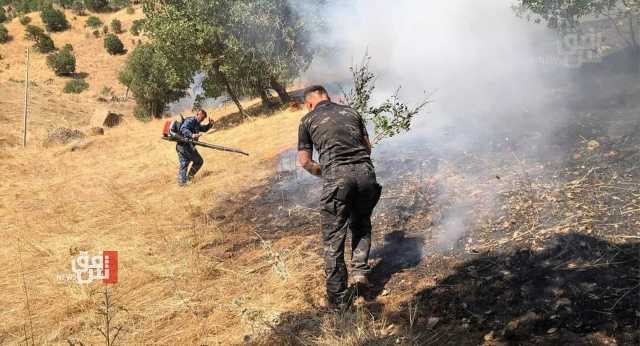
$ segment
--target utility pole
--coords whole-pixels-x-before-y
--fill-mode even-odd
[[[23,147],[26,147],[27,127],[28,105],[29,82],[29,75],[30,55],[30,51],[27,47],[26,53],[27,57],[26,61],[25,84],[24,110],[23,119]]]

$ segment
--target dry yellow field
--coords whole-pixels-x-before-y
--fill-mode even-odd
[[[116,344],[198,344],[223,345],[243,342],[244,336],[266,327],[250,317],[255,308],[277,317],[281,312],[308,307],[310,294],[320,300],[319,258],[312,261],[319,267],[309,270],[309,260],[297,252],[309,239],[288,238],[273,244],[273,250],[257,246],[242,249],[231,261],[216,256],[216,248],[257,238],[254,233],[243,231],[230,234],[221,231],[206,216],[210,211],[227,207],[228,199],[261,184],[273,173],[276,154],[295,144],[297,124],[302,112],[286,111],[248,121],[239,126],[206,135],[206,141],[240,148],[251,153],[250,157],[202,149],[205,165],[195,184],[180,189],[176,184],[177,160],[174,144],[160,140],[162,121],[138,122],[131,115],[133,102],[103,104],[96,99],[102,87],[110,87],[120,96],[125,89],[117,83],[117,72],[127,56],[113,57],[104,52],[101,39],[94,39],[83,25],[86,18],[67,13],[73,29],[52,35],[57,47],[69,42],[74,45],[78,60],[78,71],[87,73],[90,90],[78,95],[66,95],[61,92],[65,79],[57,77],[47,68],[44,55],[32,54],[32,75],[28,144],[27,148],[18,147],[21,130],[25,48],[31,44],[23,39],[23,27],[15,19],[7,26],[14,39],[0,48],[0,107],[2,168],[0,172],[0,222],[5,242],[0,251],[0,330],[0,344],[102,344],[105,340],[97,329],[104,323],[99,311],[105,286],[100,283],[81,286],[66,277],[71,273],[71,261],[83,250],[95,256],[104,250],[117,250],[119,254],[119,283],[111,287],[118,309],[112,325],[124,327]],[[106,131],[105,136],[89,137],[82,149],[71,151],[72,144],[45,148],[42,144],[48,131],[57,127],[85,128],[96,107],[105,107],[125,115],[124,124]],[[267,253],[284,247],[293,255],[287,257],[288,277],[283,279],[273,272],[263,270]],[[142,15],[138,8],[135,16],[122,12],[99,15],[106,24],[116,15],[128,29],[132,20]],[[212,110],[212,116],[218,120],[233,109]],[[130,34],[123,34],[123,40],[128,49],[132,47]],[[33,24],[40,24],[39,15],[32,13]]]
[[[0,214],[6,241],[0,256],[2,294],[0,304],[8,308],[2,312],[0,329],[5,341],[18,342],[24,335],[23,328],[29,319],[24,290],[26,285],[37,343],[62,343],[71,336],[80,340],[97,342],[99,334],[90,327],[97,317],[96,310],[100,297],[94,294],[104,287],[100,284],[82,287],[74,282],[59,281],[58,275],[71,273],[71,261],[81,250],[96,254],[103,250],[118,250],[120,258],[120,281],[114,288],[119,301],[126,310],[121,317],[129,332],[122,335],[128,343],[209,343],[218,339],[240,341],[239,315],[233,311],[233,299],[247,300],[247,304],[283,307],[297,302],[290,295],[304,295],[304,289],[296,289],[294,280],[284,281],[262,277],[265,273],[243,274],[261,262],[264,251],[259,249],[249,250],[231,263],[200,254],[200,247],[232,236],[238,241],[253,236],[249,234],[222,234],[203,217],[208,211],[225,207],[222,200],[260,184],[272,173],[272,157],[278,148],[292,144],[299,114],[286,112],[273,117],[253,121],[236,128],[208,135],[206,140],[245,149],[252,154],[249,158],[225,153],[201,150],[205,159],[202,177],[186,188],[178,188],[175,182],[177,158],[172,144],[159,140],[160,121],[143,124],[132,121],[96,139],[84,150],[70,152],[66,146],[45,150],[37,146],[4,149]]]

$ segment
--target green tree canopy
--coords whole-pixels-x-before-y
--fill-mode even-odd
[[[119,76],[119,80],[131,90],[138,105],[146,114],[156,116],[161,116],[164,111],[167,104],[177,100],[184,96],[189,84],[173,67],[169,59],[162,51],[152,44],[146,43],[136,47],[128,58],[124,69]]]
[[[41,16],[42,20],[46,27],[49,32],[58,32],[63,31],[69,28],[69,24],[63,12],[54,8],[50,6],[44,8],[41,12]]]
[[[113,33],[118,34],[122,33],[123,31],[122,27],[122,23],[121,21],[117,19],[113,19],[110,24],[110,28]]]
[[[582,21],[589,18],[604,18],[609,20],[625,43],[636,51],[640,50],[640,43],[638,37],[638,21],[640,17],[640,0],[520,0],[515,9],[517,14],[532,19],[536,22],[546,22],[549,27],[558,30],[563,34],[575,32],[579,32],[579,26]]]
[[[10,40],[10,36],[7,28],[2,24],[0,24],[0,44],[8,42]]]
[[[225,94],[230,96],[242,113],[243,111],[238,97],[245,96],[265,95],[266,88],[274,88],[285,103],[289,97],[285,88],[286,84],[307,68],[311,60],[313,52],[308,44],[308,37],[306,25],[289,6],[286,0],[231,0],[197,1],[168,0],[161,3],[151,2],[145,3],[144,10],[147,17],[145,31],[165,54],[171,57],[171,62],[182,77],[190,81],[196,73],[201,72],[205,74],[203,85],[207,97],[217,97]]]
[[[71,75],[75,72],[76,66],[76,59],[71,45],[67,44],[63,49],[57,52],[50,54],[47,58],[47,64],[49,68],[53,70],[56,75],[60,76],[64,76]]]
[[[84,6],[91,11],[96,12],[104,11],[108,8],[109,2],[108,0],[84,0]]]
[[[108,34],[107,34],[104,40],[104,46],[108,53],[112,55],[115,55],[124,54],[126,51],[122,42],[115,34],[110,33]]]
[[[45,35],[44,30],[41,28],[37,26],[28,24],[25,29],[25,38],[28,40],[33,41],[37,41],[37,40],[40,36]]]
[[[0,23],[4,23],[8,18],[5,11],[4,7],[1,7],[0,5]]]
[[[144,19],[138,19],[133,21],[131,26],[130,31],[134,36],[139,36],[144,26]]]
[[[289,102],[289,97],[284,86],[297,77],[309,67],[314,51],[310,45],[310,30],[305,23],[290,6],[288,0],[256,0],[252,1],[234,1],[227,29],[228,34],[226,41],[229,53],[235,73],[232,79],[237,82],[239,88],[245,87],[245,94],[251,94],[252,90],[259,93],[267,88],[272,88],[277,92],[283,102]]]
[[[86,26],[90,27],[91,28],[97,28],[101,27],[103,23],[100,19],[99,17],[94,16],[90,16],[86,21]]]
[[[44,34],[42,35],[36,39],[36,44],[35,42],[34,46],[40,53],[48,53],[56,49],[53,41],[49,35]]]

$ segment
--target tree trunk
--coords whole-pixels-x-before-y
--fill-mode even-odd
[[[636,35],[634,24],[635,18],[632,13],[629,16],[629,27],[631,39],[632,48],[634,52],[638,50],[639,46],[638,41]]]
[[[291,97],[290,96],[286,90],[286,88],[278,82],[276,78],[272,76],[270,79],[270,83],[271,87],[275,90],[279,97],[282,103],[283,104],[287,104],[291,101]]]
[[[225,88],[230,97],[237,107],[239,111],[239,112],[243,117],[248,118],[248,117],[243,108],[238,98],[232,88],[226,76],[222,71],[220,71],[219,67],[216,67],[216,72],[225,86]]]
[[[638,41],[634,25],[635,18],[632,12],[629,16],[629,27],[631,39],[631,58],[633,65],[635,75],[640,75],[640,45]]]
[[[263,107],[270,108],[271,108],[275,105],[271,102],[271,100],[268,94],[267,95],[267,90],[263,88],[260,88],[256,90],[258,90],[260,97],[262,101]]]

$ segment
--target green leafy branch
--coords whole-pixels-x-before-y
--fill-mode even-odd
[[[374,135],[371,141],[372,145],[376,144],[387,138],[390,138],[404,132],[408,132],[410,129],[415,116],[419,115],[430,102],[428,95],[416,105],[412,107],[406,104],[400,100],[399,95],[401,87],[398,87],[395,92],[381,103],[377,105],[372,105],[372,96],[375,90],[376,75],[369,68],[370,56],[365,54],[361,65],[349,67],[353,78],[353,87],[347,92],[343,89],[342,91],[345,103],[361,114],[364,120],[369,123],[373,123],[374,129]]]

